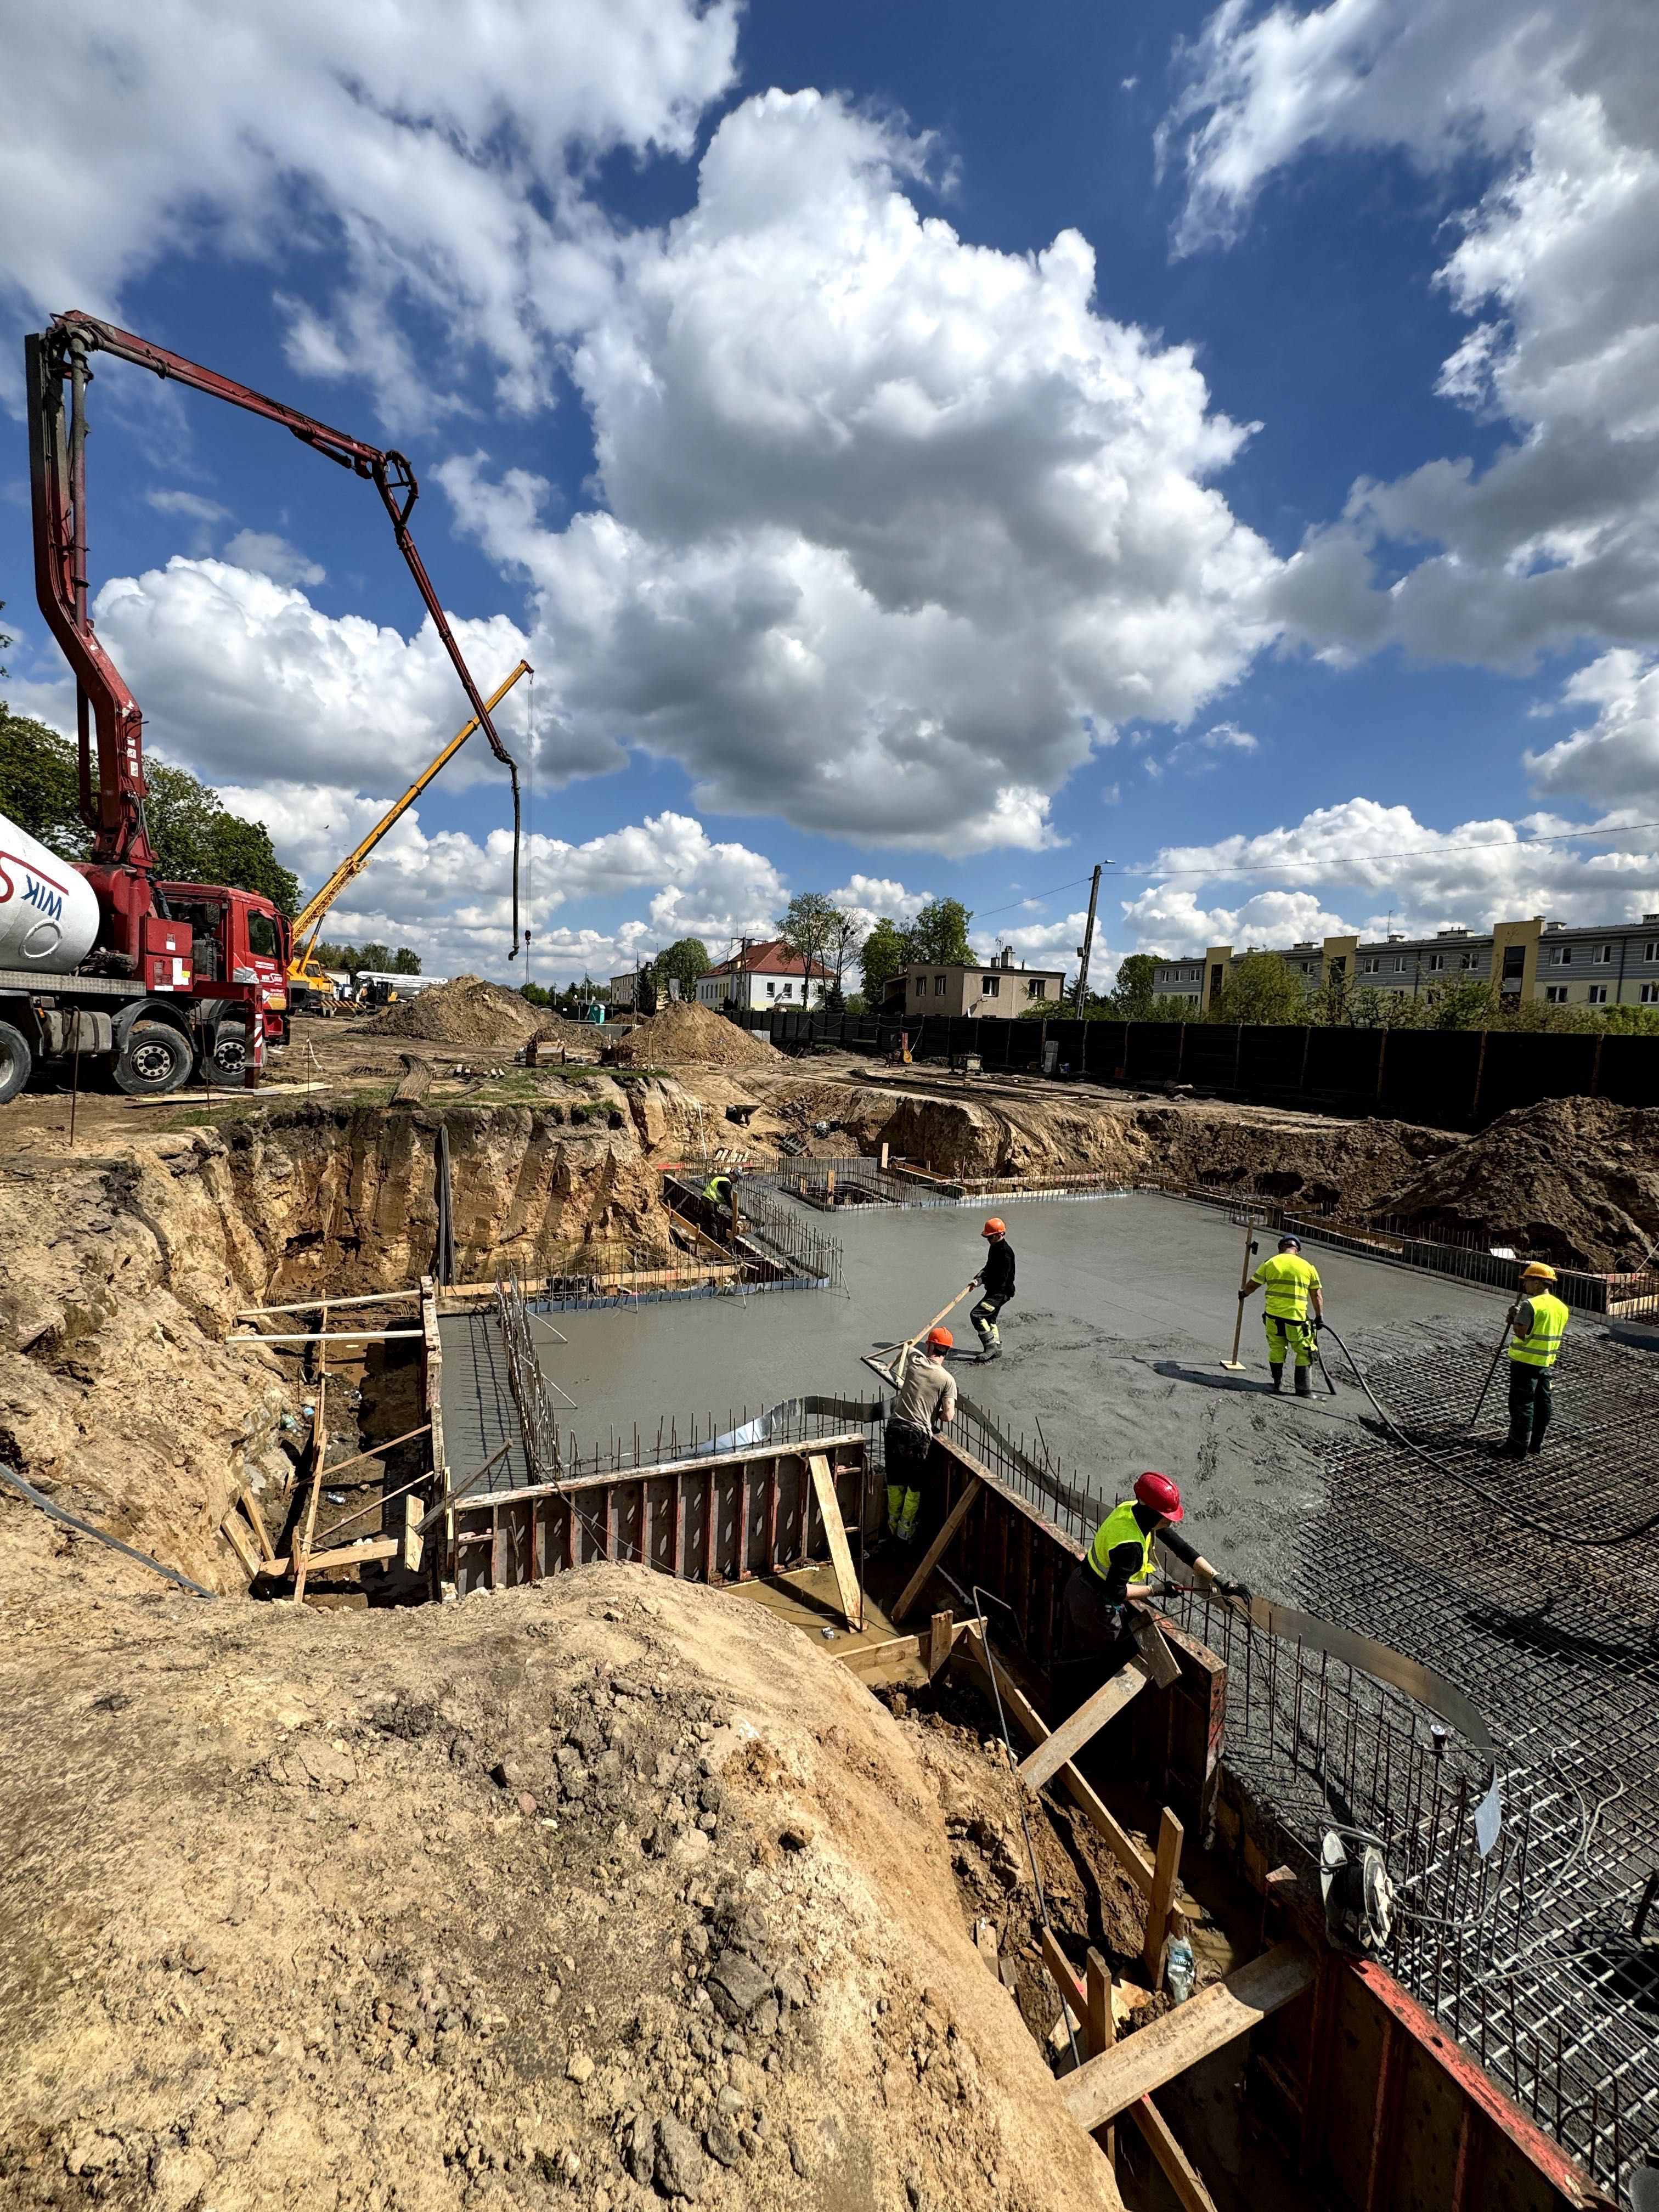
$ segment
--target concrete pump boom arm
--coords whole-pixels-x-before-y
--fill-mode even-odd
[[[309,958],[324,917],[346,886],[361,872],[381,840],[480,725],[475,716],[463,726],[301,910],[293,925],[296,965],[302,966]],[[534,672],[522,659],[485,703],[492,711],[524,674]],[[308,929],[312,939],[301,948],[301,939]]]
[[[512,953],[517,954],[520,800],[517,764],[501,740],[457,642],[408,526],[419,485],[407,458],[394,449],[381,450],[178,355],[77,310],[54,316],[47,331],[26,338],[37,592],[41,610],[76,673],[79,692],[82,812],[94,835],[94,859],[146,872],[154,865],[143,813],[142,715],[127,687],[94,635],[87,605],[88,573],[84,468],[85,387],[91,379],[88,356],[100,351],[271,421],[337,464],[374,483],[392,522],[397,543],[494,754],[510,770],[514,813]],[[91,783],[88,703],[98,731],[99,789],[94,811]],[[63,387],[70,386],[71,405],[66,425]]]

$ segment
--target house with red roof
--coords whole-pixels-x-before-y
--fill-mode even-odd
[[[833,981],[833,971],[816,961],[808,968],[800,957],[790,953],[781,939],[747,942],[731,957],[704,973],[696,987],[698,1003],[717,1011],[770,1009],[781,1006],[795,1009],[822,1005],[827,987]]]

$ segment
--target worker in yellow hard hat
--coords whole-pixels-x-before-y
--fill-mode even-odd
[[[1510,1364],[1509,1395],[1510,1432],[1502,1455],[1517,1459],[1540,1452],[1553,1413],[1552,1375],[1569,1320],[1569,1307],[1548,1287],[1559,1280],[1555,1270],[1544,1262],[1528,1263],[1520,1279],[1520,1297],[1509,1311],[1508,1325],[1514,1340],[1507,1346]]]
[[[974,1281],[981,1287],[982,1295],[970,1310],[969,1318],[981,1341],[979,1364],[987,1364],[1001,1357],[1003,1349],[998,1320],[1000,1310],[1013,1298],[1015,1285],[1015,1255],[1007,1241],[1005,1224],[1000,1217],[987,1219],[981,1232],[987,1246],[984,1265]]]
[[[884,1432],[889,1534],[902,1544],[913,1540],[921,1508],[934,1436],[954,1419],[957,1392],[945,1358],[954,1344],[951,1331],[935,1324],[921,1346],[908,1349],[894,1376],[899,1393]]]
[[[1323,1317],[1322,1285],[1316,1268],[1302,1256],[1300,1239],[1288,1233],[1279,1238],[1275,1255],[1259,1265],[1248,1285],[1237,1293],[1243,1304],[1259,1288],[1265,1291],[1264,1318],[1273,1391],[1280,1393],[1287,1346],[1294,1355],[1294,1392],[1299,1396],[1311,1396],[1310,1374],[1315,1334]]]

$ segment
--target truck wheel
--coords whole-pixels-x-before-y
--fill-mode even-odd
[[[157,1022],[135,1022],[113,1067],[116,1086],[131,1096],[161,1096],[177,1090],[189,1079],[192,1056],[187,1039],[167,1024]]]
[[[238,1083],[242,1080],[247,1063],[247,1046],[246,1032],[239,1028],[226,1033],[222,1033],[216,1042],[211,1056],[212,1066],[221,1076]]]
[[[0,1022],[0,1105],[9,1102],[24,1087],[32,1071],[33,1054],[27,1039],[19,1030],[9,1023]]]

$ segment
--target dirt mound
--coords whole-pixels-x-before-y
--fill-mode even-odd
[[[375,1033],[417,1038],[440,1043],[517,1051],[532,1035],[550,1034],[552,1023],[517,993],[467,974],[410,996],[374,1018]]]
[[[641,1066],[696,1063],[719,1066],[775,1066],[782,1059],[770,1042],[693,1001],[672,1001],[620,1042],[617,1055],[619,1061]]]
[[[1632,1109],[1588,1097],[1569,1097],[1513,1110],[1426,1167],[1376,1195],[1371,1208],[1375,1218],[1393,1217],[1428,1234],[1468,1236],[1562,1266],[1602,1271],[1638,1267],[1659,1239],[1659,1109]]]
[[[1070,2121],[1037,2045],[965,1929],[940,1789],[892,1717],[799,1633],[743,1598],[620,1567],[564,1573],[532,1589],[411,1612],[320,1613],[142,1595],[99,1559],[61,1563],[0,1642],[0,1839],[10,1895],[0,1923],[0,2197],[69,2207],[105,2203],[256,2212],[296,2203],[410,2212],[562,2205],[635,2212],[672,2197],[764,2212],[929,2204],[1014,2212],[1118,2206],[1106,2160]]]

